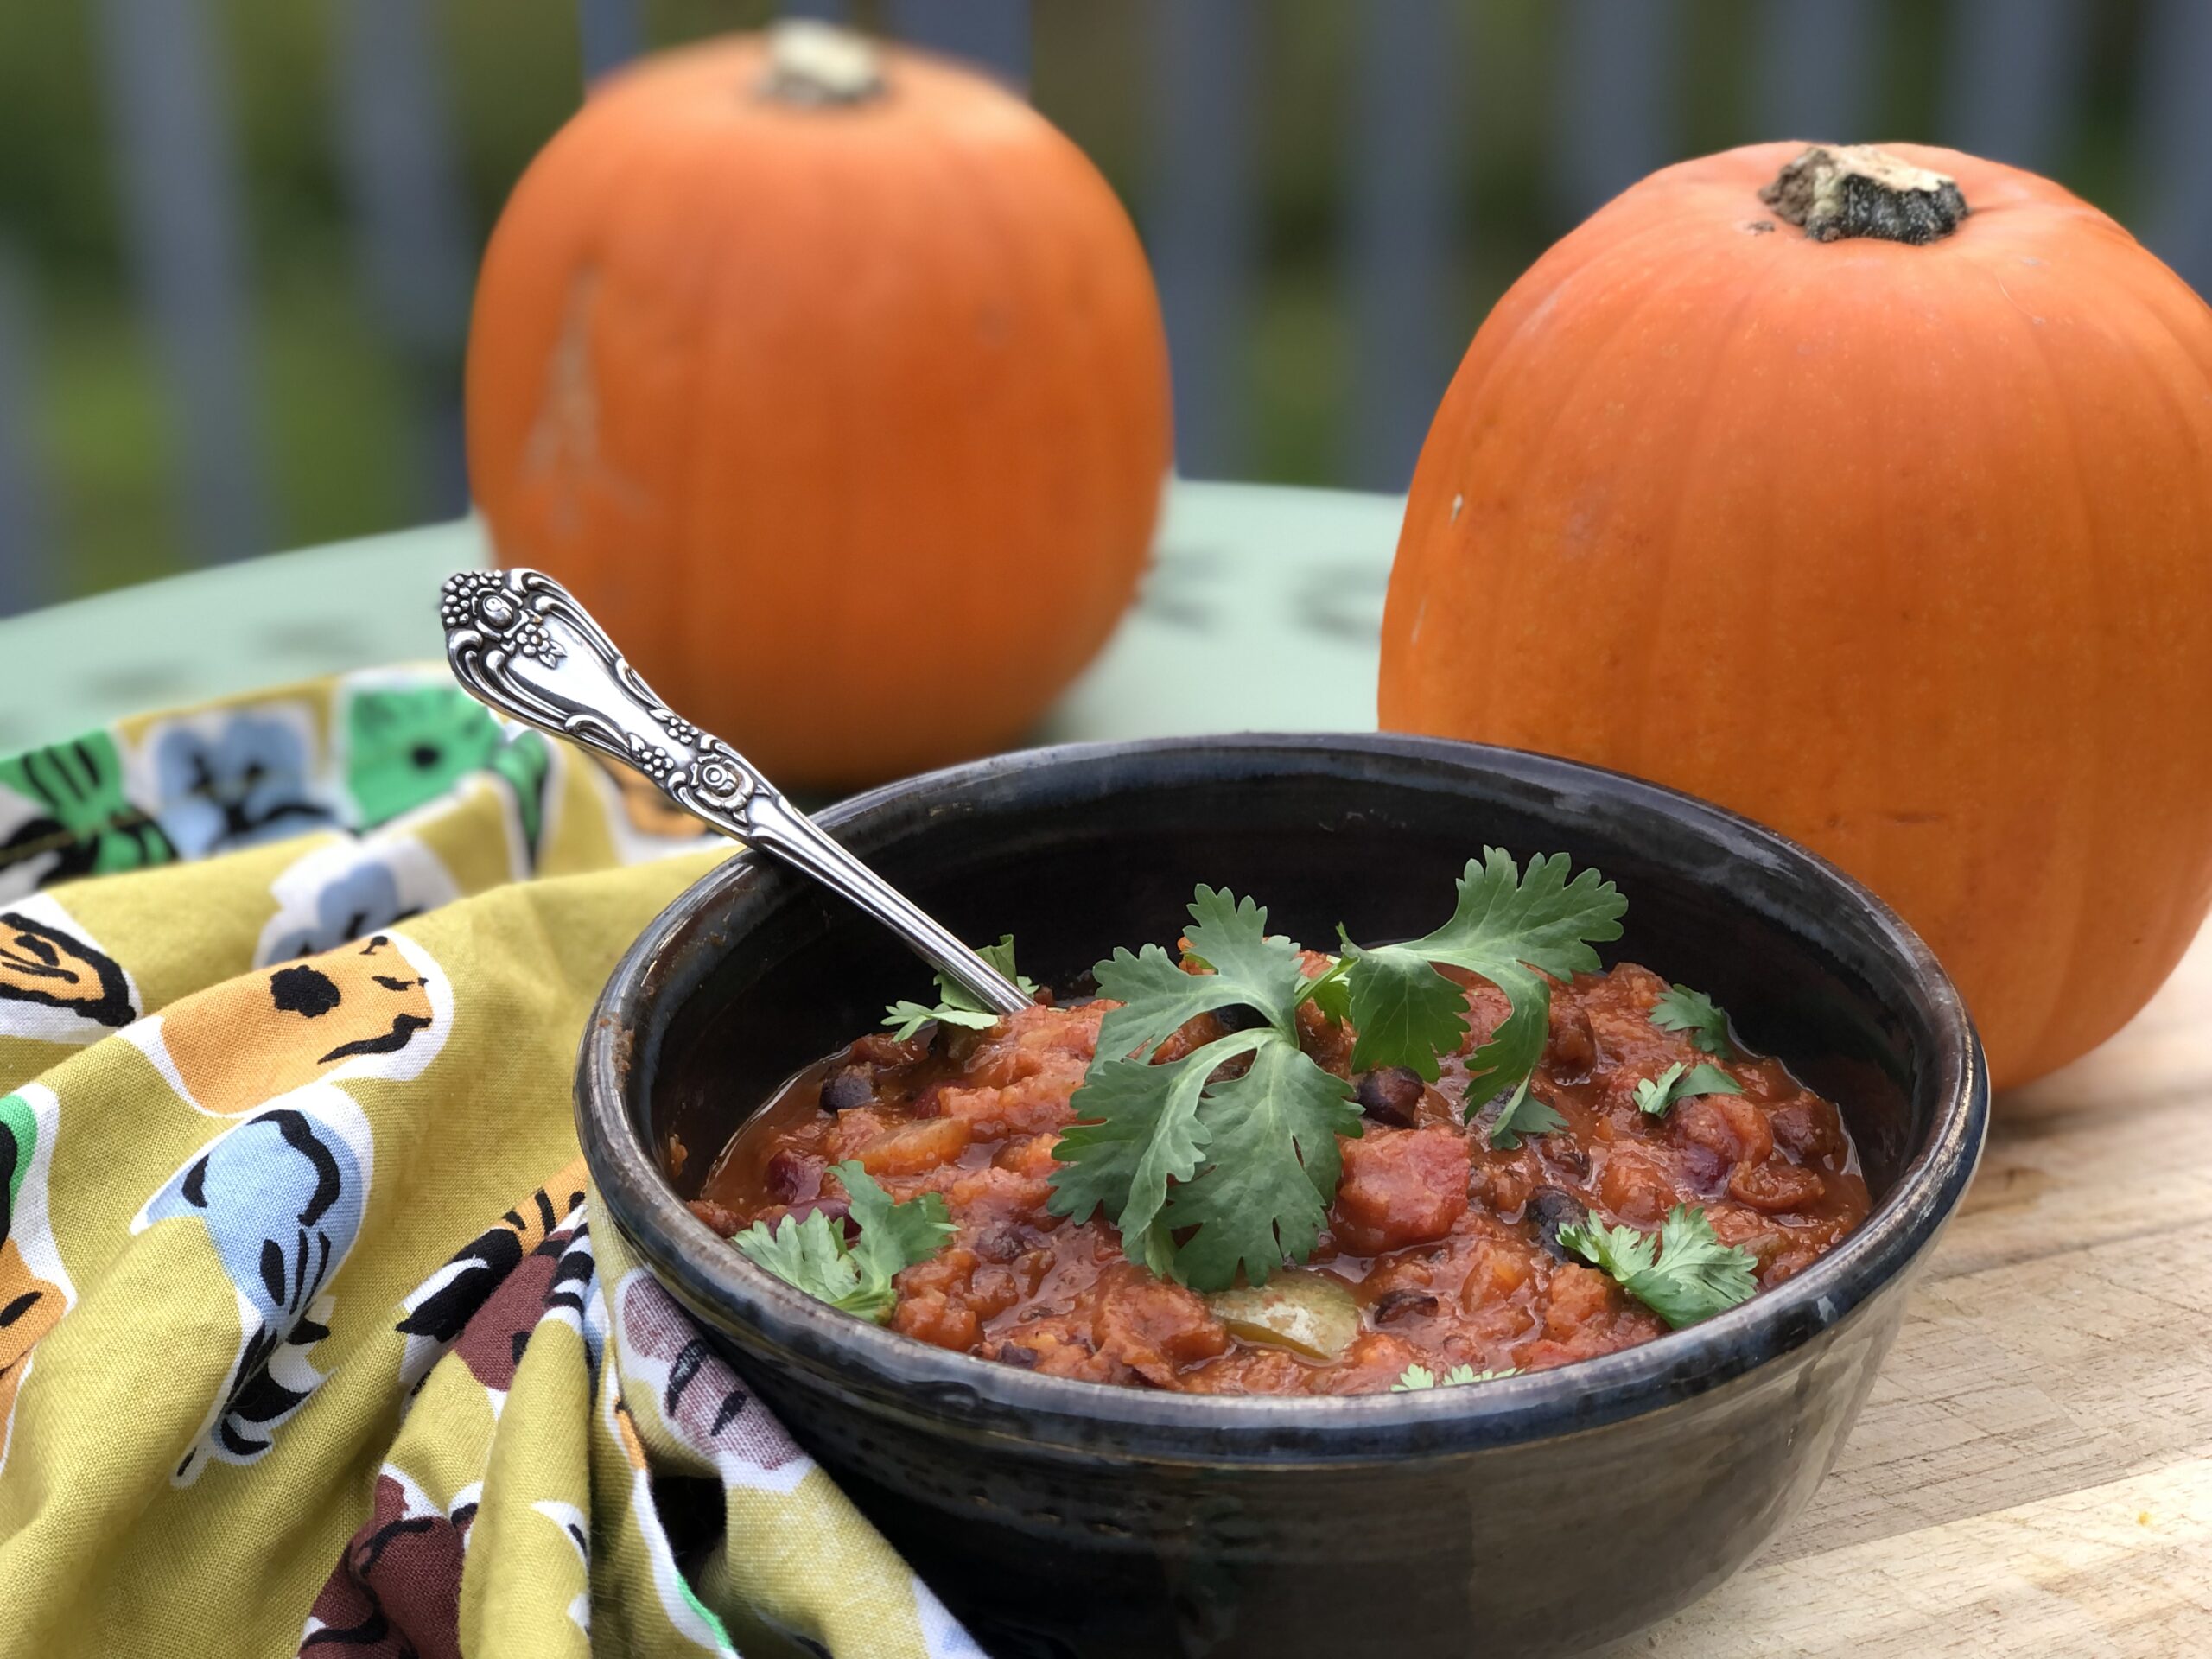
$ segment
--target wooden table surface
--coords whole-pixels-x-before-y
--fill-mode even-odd
[[[2065,1072],[1999,1100],[1981,1173],[1914,1293],[1902,1334],[1840,1463],[1805,1512],[1744,1573],[1686,1613],[1605,1656],[1663,1659],[2171,1659],[2212,1655],[2212,932],[2207,933],[2156,1001],[2120,1036]],[[1038,733],[1051,740],[1244,728],[1373,729],[1376,627],[1401,503],[1385,497],[1179,482],[1144,596],[1111,645]],[[434,596],[443,572],[484,557],[476,526],[462,523],[296,555],[93,600],[0,624],[0,652],[42,696],[0,704],[0,747],[55,738],[130,709],[437,651]]]

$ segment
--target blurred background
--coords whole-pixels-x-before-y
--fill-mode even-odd
[[[793,12],[847,20],[980,60],[1014,83],[1094,157],[1128,203],[1155,262],[1174,355],[1179,468],[1185,475],[1402,490],[1436,399],[1483,312],[1544,246],[1618,188],[1662,163],[1758,138],[1929,139],[2048,172],[2119,218],[2203,292],[2212,292],[2212,0],[43,0],[0,8],[0,614],[213,563],[458,516],[467,505],[460,425],[461,364],[474,270],[501,201],[535,150],[576,106],[586,82],[635,54]]]

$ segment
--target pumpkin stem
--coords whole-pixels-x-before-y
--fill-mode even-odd
[[[1865,236],[1915,245],[1931,243],[1952,232],[1969,211],[1956,182],[1950,177],[1914,165],[1876,147],[1813,145],[1786,165],[1774,181],[1760,191],[1760,199],[1786,221],[1802,227],[1810,239],[1823,242]]]
[[[881,95],[887,89],[874,43],[857,32],[812,19],[787,19],[773,24],[767,32],[768,69],[760,89],[762,95],[779,101],[816,106],[855,105]]]

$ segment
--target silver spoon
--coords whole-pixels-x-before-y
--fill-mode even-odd
[[[467,692],[498,712],[599,752],[645,776],[681,809],[721,832],[770,854],[835,891],[889,929],[913,952],[996,1013],[1010,1014],[1032,1006],[1032,998],[814,823],[728,744],[677,715],[651,690],[589,613],[559,583],[535,569],[456,572],[443,583],[440,608],[451,671]]]

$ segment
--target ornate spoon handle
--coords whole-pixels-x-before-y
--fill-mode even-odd
[[[588,613],[557,582],[537,570],[517,569],[455,573],[443,585],[441,608],[450,665],[458,682],[475,697],[504,715],[597,751],[644,774],[678,806],[715,829],[773,855],[833,889],[888,928],[918,955],[997,1013],[1013,1013],[1033,1001],[961,941],[817,827],[728,744],[677,715],[650,690]]]

